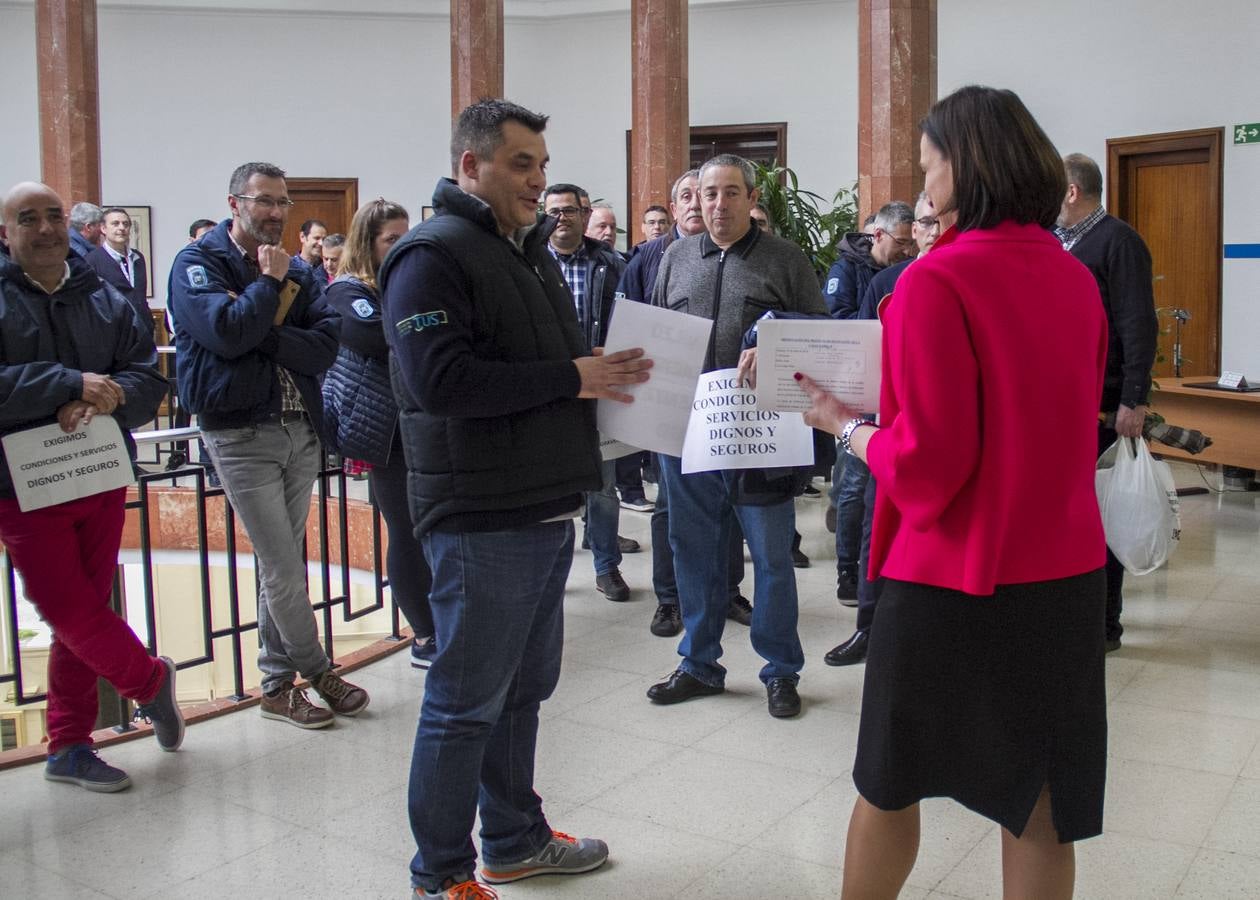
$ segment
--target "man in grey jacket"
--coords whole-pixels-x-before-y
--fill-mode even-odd
[[[795,523],[792,478],[765,480],[756,504],[743,502],[742,490],[761,473],[740,471],[701,472],[683,475],[679,458],[662,455],[662,475],[669,495],[670,535],[685,633],[678,650],[683,662],[669,678],[648,690],[650,700],[663,705],[723,692],[725,670],[718,662],[728,603],[724,552],[733,517],[737,517],[748,543],[756,575],[751,634],[753,648],[767,661],[759,674],[766,687],[771,716],[794,717],[801,708],[796,686],[804,658],[797,632],[797,595],[791,552]],[[653,304],[709,318],[716,324],[704,368],[705,372],[737,366],[744,332],[768,310],[825,315],[814,272],[799,246],[754,227],[750,213],[758,198],[752,166],[743,158],[725,153],[706,162],[700,172],[701,205],[707,232],[675,241],[664,256],[654,287]]]

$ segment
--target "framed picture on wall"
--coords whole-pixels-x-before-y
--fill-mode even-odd
[[[132,221],[130,246],[144,256],[149,274],[146,298],[154,298],[154,279],[153,274],[155,270],[152,251],[152,215],[150,206],[137,206],[121,204],[108,204],[102,208],[109,208],[113,206],[126,210]]]

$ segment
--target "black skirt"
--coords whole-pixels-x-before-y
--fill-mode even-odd
[[[1106,761],[1106,713],[1104,656],[1105,575],[1100,570],[1060,580],[999,587],[993,596],[978,597],[949,589],[884,579],[870,636],[854,780],[861,795],[880,810],[899,810],[928,797],[948,796],[1020,836],[1043,786],[1049,784],[1054,824],[1061,843],[1101,834]]]

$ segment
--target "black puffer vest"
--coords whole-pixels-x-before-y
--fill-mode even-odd
[[[600,459],[593,401],[568,398],[520,411],[487,418],[440,417],[422,410],[402,383],[396,355],[391,354],[391,372],[400,412],[399,426],[409,470],[408,485],[410,507],[417,534],[422,536],[446,517],[460,514],[516,510],[600,487]],[[472,352],[483,359],[522,361],[568,360],[588,354],[569,291],[545,248],[549,228],[535,228],[527,237],[523,251],[500,235],[491,210],[444,178],[434,193],[436,216],[415,227],[391,249],[378,274],[378,293],[384,298],[392,269],[399,258],[417,245],[435,246],[453,260],[476,302]]]

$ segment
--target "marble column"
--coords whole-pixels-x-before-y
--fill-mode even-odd
[[[859,0],[859,112],[858,117],[859,223],[890,200],[903,200],[912,204],[924,182],[918,161],[919,123],[937,97],[937,0]]]
[[[67,206],[80,201],[101,202],[101,182],[96,0],[36,0],[37,76],[41,145],[41,179],[60,194]]]
[[[504,91],[504,21],[503,0],[451,0],[450,14],[451,26],[451,98],[453,119],[466,107],[483,98],[502,98]]]
[[[648,205],[668,204],[669,190],[677,176],[688,168],[690,136],[688,98],[688,0],[631,0],[632,130],[629,166],[631,173],[631,195],[627,226],[630,247],[642,239],[642,215]]]

